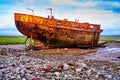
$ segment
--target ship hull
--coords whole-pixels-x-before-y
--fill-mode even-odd
[[[24,14],[15,13],[15,23],[17,28],[21,33],[29,38],[31,38],[31,36],[35,43],[41,42],[45,44],[44,45],[51,47],[92,47],[96,45],[97,45],[97,44],[99,40],[100,34],[103,31],[99,29],[99,25],[94,25],[92,24],[90,25],[97,26],[95,29],[91,28],[89,23],[81,23],[73,22],[58,20],[54,19],[50,19],[41,17],[35,16]],[[58,24],[58,22],[60,23],[62,24]],[[98,30],[94,30],[96,29],[98,28]],[[67,23],[68,22],[70,23],[68,24]],[[69,25],[70,24],[71,22],[71,25]],[[64,25],[63,23],[64,21]],[[87,29],[86,27],[87,25]]]

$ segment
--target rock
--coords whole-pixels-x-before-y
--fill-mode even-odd
[[[80,77],[76,77],[74,80],[81,80]]]
[[[0,65],[0,69],[2,69],[7,68],[5,65]]]
[[[69,50],[67,49],[69,48],[64,48],[65,51]]]
[[[94,68],[92,68],[88,70],[87,73],[89,75],[96,74],[97,70]]]
[[[49,63],[45,63],[47,64],[44,64],[44,68],[49,68],[49,70],[52,66],[53,65]]]
[[[19,73],[23,74],[24,76],[25,72],[23,69],[22,69],[20,69]]]
[[[14,70],[17,72],[18,72],[22,69],[19,67],[18,67]]]
[[[11,71],[10,68],[2,68],[1,70],[0,68],[0,72],[5,73],[9,73]]]
[[[56,68],[62,68],[63,70],[63,64],[62,63],[58,63],[56,66],[58,67]]]
[[[68,75],[64,75],[63,80],[68,80]]]
[[[31,67],[29,66],[26,67],[27,70],[31,70]]]
[[[116,61],[119,59],[115,58],[111,57],[113,58],[110,58],[111,60]]]
[[[51,72],[61,72],[63,70],[60,68],[53,68],[52,67]]]
[[[1,55],[7,55],[7,51],[6,48],[2,48],[2,50],[0,52]]]
[[[35,77],[31,80],[40,80],[36,77]]]
[[[14,76],[9,77],[13,80],[17,78]]]
[[[96,76],[97,80],[98,79],[102,77],[103,78],[105,76],[104,73],[98,72]]]
[[[81,72],[82,70],[82,68],[76,68],[75,71],[77,72]]]
[[[23,78],[20,79],[22,80],[27,80],[27,79],[23,77]]]
[[[108,79],[112,79],[112,75],[108,74],[107,74],[104,76]]]
[[[70,70],[70,66],[66,63],[64,63],[63,66],[63,70]]]
[[[41,67],[39,64],[34,65],[35,68],[37,69]],[[45,67],[45,66],[44,65],[44,67]]]
[[[111,75],[107,73],[102,72],[98,72],[96,76],[98,78],[103,78],[112,79],[112,75]]]
[[[117,56],[118,59],[120,59],[120,56]]]
[[[43,66],[42,68],[41,66],[39,69],[40,72],[43,72],[44,70]]]
[[[102,68],[104,70],[108,69],[109,68],[105,65],[103,65]]]
[[[16,57],[20,57],[20,54],[12,54]]]
[[[51,72],[51,69],[47,68],[43,68],[45,72]]]
[[[59,77],[60,75],[60,73],[58,72],[54,72],[55,76]]]
[[[120,66],[117,66],[116,69],[119,70],[120,70]]]
[[[87,65],[85,63],[81,62],[82,63],[78,62],[77,61],[76,66],[83,67],[87,68]]]
[[[17,78],[18,80],[21,79],[20,73],[19,75],[18,73]]]
[[[69,74],[68,77],[69,77],[68,80],[73,80],[74,78],[75,77],[71,74]]]
[[[34,73],[37,75],[40,73],[38,72]]]
[[[68,62],[67,64],[71,66],[75,66],[75,63],[73,62]]]
[[[87,68],[87,65],[85,63],[81,63],[82,67]]]
[[[17,65],[14,63],[9,64],[13,67],[15,67]]]

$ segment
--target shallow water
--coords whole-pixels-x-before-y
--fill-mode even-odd
[[[120,53],[120,48],[113,48],[105,47],[107,48],[98,49],[97,53],[103,53],[107,54],[116,53]]]
[[[100,60],[104,61],[115,62],[120,63],[120,59],[116,57],[119,57],[120,55],[120,43],[107,43],[105,48],[98,48],[97,52],[92,53],[85,56],[84,57],[85,60]]]

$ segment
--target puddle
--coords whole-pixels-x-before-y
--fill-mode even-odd
[[[0,49],[5,48],[18,49],[24,49],[25,47],[25,45],[18,44],[20,45],[0,45]]]
[[[120,48],[113,48],[105,47],[107,48],[102,48],[98,49],[97,53],[102,53],[106,54],[115,53],[120,53]]]
[[[94,53],[89,54],[83,58],[86,60],[99,60],[103,61],[116,62],[120,63],[120,59],[116,57],[120,56],[120,48],[113,48],[108,47],[104,48],[98,48],[98,51]]]

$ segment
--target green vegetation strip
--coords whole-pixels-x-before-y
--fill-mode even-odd
[[[4,37],[0,37],[0,44],[4,45],[9,44],[24,44],[25,43],[25,39],[27,38],[20,38],[14,37],[16,38],[12,37],[7,37],[9,38]]]
[[[25,44],[25,39],[27,38],[23,37],[0,37],[0,45],[14,44]],[[113,38],[109,37],[105,37],[103,38],[102,36],[101,41],[110,42],[120,42],[120,40],[117,40]]]
[[[101,41],[110,42],[120,42],[120,41],[117,40],[113,38],[102,38]]]

